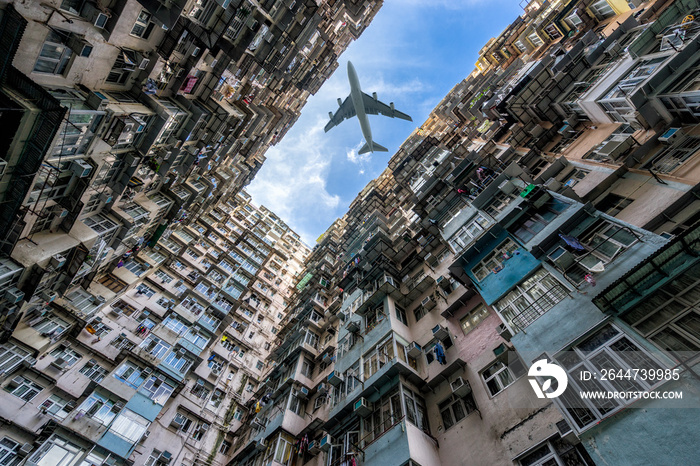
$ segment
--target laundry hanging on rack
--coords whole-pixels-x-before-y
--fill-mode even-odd
[[[443,347],[440,343],[436,343],[434,349],[436,360],[442,365],[446,365],[446,359]]]

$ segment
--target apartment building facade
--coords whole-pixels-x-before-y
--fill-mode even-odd
[[[284,316],[286,293],[307,249],[285,223],[266,208],[253,206],[244,189],[264,163],[266,149],[279,142],[298,117],[301,107],[338,66],[338,57],[368,26],[382,3],[363,1],[167,1],[60,1],[0,2],[0,94],[3,98],[0,159],[0,311],[3,402],[0,460],[3,464],[69,465],[126,464],[224,464],[243,413],[241,405],[256,390],[278,322]]]
[[[239,465],[464,464],[658,464],[694,462],[698,332],[694,325],[698,214],[695,134],[697,122],[692,115],[695,75],[697,2],[534,1],[525,5],[525,13],[482,49],[474,73],[456,86],[390,160],[388,168],[359,194],[345,215],[327,231],[311,253],[272,358],[274,365],[257,393],[231,462]],[[556,400],[538,399],[527,379],[528,367],[542,358],[566,368],[569,388]],[[683,391],[684,400],[602,401],[580,400],[579,390]],[[678,380],[582,381],[580,371],[598,374],[605,368],[679,372]]]

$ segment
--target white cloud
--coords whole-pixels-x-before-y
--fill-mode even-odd
[[[371,155],[370,153],[359,155],[358,151],[360,150],[365,143],[365,140],[360,140],[360,142],[346,152],[347,158],[349,161],[355,164],[361,164],[368,161]]]
[[[323,131],[325,120],[317,119],[306,131],[289,134],[284,138],[283,145],[272,147],[267,152],[263,170],[246,189],[253,198],[256,204],[264,205],[289,223],[290,227],[300,234],[307,244],[313,244],[318,234],[314,231],[310,231],[308,225],[320,215],[326,217],[333,216],[340,203],[340,196],[328,193],[326,181],[331,159],[328,154]]]

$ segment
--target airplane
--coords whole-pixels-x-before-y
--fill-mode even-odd
[[[378,114],[393,118],[395,117],[409,121],[413,121],[410,116],[395,109],[393,101],[388,105],[378,101],[376,92],[372,93],[372,96],[362,92],[360,86],[357,74],[354,67],[350,61],[348,61],[348,74],[351,90],[350,94],[343,102],[339,97],[337,100],[339,107],[335,114],[329,111],[330,122],[325,126],[324,131],[327,132],[332,128],[347,119],[357,116],[364,137],[366,141],[365,145],[360,149],[359,154],[377,151],[388,152],[388,149],[373,141],[367,114],[377,115]]]

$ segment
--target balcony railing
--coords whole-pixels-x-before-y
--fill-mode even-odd
[[[536,320],[569,295],[566,289],[560,285],[556,285],[548,289],[548,290],[529,305],[519,312],[511,317],[504,315],[508,320],[511,326],[516,331],[521,331],[530,325]]]

